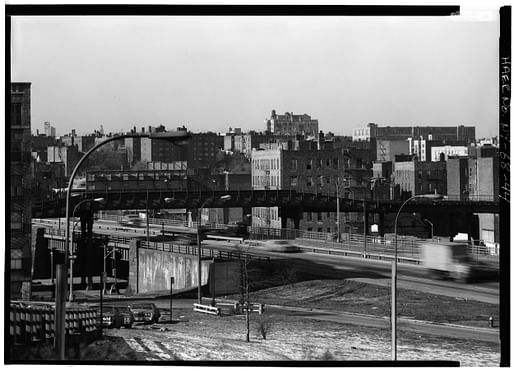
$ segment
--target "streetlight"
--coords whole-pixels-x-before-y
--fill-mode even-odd
[[[75,177],[82,163],[95,151],[100,147],[110,142],[118,139],[133,138],[145,138],[166,140],[171,143],[184,144],[192,137],[187,131],[174,131],[172,132],[132,133],[109,137],[98,143],[85,153],[75,166],[70,177],[66,194],[66,217],[65,240],[65,263],[68,263],[70,243],[69,235],[70,227],[70,202],[72,187]],[[64,324],[65,316],[65,298],[58,299],[60,306],[56,306],[55,320],[57,325],[60,329],[56,330],[55,339],[55,346],[58,359],[64,360],[65,346],[65,328]]]
[[[212,197],[205,200],[199,209],[197,225],[197,238],[198,260],[198,304],[201,304],[202,293],[201,290],[201,237],[200,233],[201,229],[201,222],[203,209],[206,204],[214,198]],[[231,195],[224,195],[219,198],[222,201],[227,201],[231,199]]]
[[[434,226],[432,222],[430,220],[426,219],[423,220],[428,223],[429,223],[429,224],[431,227],[431,237],[430,237],[432,240],[434,235],[433,230],[433,226]]]
[[[418,198],[422,198],[436,200],[442,199],[444,197],[442,195],[436,193],[432,194],[415,195],[403,202],[398,211],[396,216],[394,225],[395,233],[394,254],[394,258],[392,266],[392,293],[391,304],[392,338],[392,360],[397,360],[397,334],[396,330],[397,326],[396,305],[396,293],[397,271],[397,222],[402,209],[408,202],[414,199]]]
[[[74,260],[76,257],[73,253],[73,242],[74,234],[76,223],[74,223],[73,226],[71,236],[71,243],[69,259],[70,259],[70,285],[69,298],[69,302],[73,302],[73,264]],[[93,202],[102,203],[104,200],[104,198],[96,198],[92,199],[86,199],[81,201],[77,204],[75,206],[72,213],[72,217],[74,220],[75,216],[75,211],[83,204],[87,202]]]

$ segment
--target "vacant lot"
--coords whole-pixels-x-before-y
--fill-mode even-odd
[[[246,325],[244,316],[226,316],[218,317],[196,313],[189,309],[176,309],[175,324],[164,323],[152,326],[141,326],[134,329],[106,330],[104,338],[96,341],[73,352],[69,359],[107,362],[111,361],[120,364],[127,361],[167,361],[171,362],[184,361],[244,361],[275,361],[325,361],[329,360],[346,361],[381,361],[390,359],[390,332],[379,328],[362,327],[274,314],[267,314],[260,316],[252,314],[250,318],[250,342],[245,342]],[[447,360],[456,361],[465,366],[498,366],[500,361],[498,344],[468,340],[449,339],[403,332],[399,335],[398,350],[398,359],[417,361]],[[266,339],[262,337],[261,328],[266,325]],[[45,360],[32,354],[40,360]]]

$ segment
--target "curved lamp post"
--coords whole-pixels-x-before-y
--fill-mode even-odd
[[[145,138],[165,140],[169,142],[174,142],[178,144],[184,144],[192,137],[187,131],[173,131],[171,132],[134,133],[110,137],[98,143],[85,153],[75,166],[69,180],[66,195],[66,217],[65,240],[65,262],[67,265],[69,258],[70,238],[69,240],[70,222],[69,218],[70,212],[70,202],[72,186],[76,175],[82,163],[95,151],[100,147],[114,140],[128,138]],[[58,359],[64,360],[65,344],[65,329],[64,325],[65,315],[65,299],[63,298],[59,307],[56,306],[56,325],[60,328],[55,335],[55,346]]]
[[[71,244],[69,252],[70,268],[70,279],[69,298],[69,302],[73,302],[73,264],[75,256],[73,254],[73,242],[74,234],[76,223],[74,223],[71,235]],[[81,201],[77,204],[75,206],[72,213],[72,218],[75,218],[75,213],[78,208],[83,204],[87,202],[93,202],[102,203],[104,200],[104,198],[96,198],[92,199],[86,199]]]
[[[397,223],[401,212],[404,206],[410,201],[417,198],[422,198],[436,200],[442,199],[444,197],[441,195],[437,193],[433,194],[415,195],[403,202],[398,211],[395,220],[394,227],[395,233],[394,254],[394,258],[392,266],[392,289],[391,308],[392,342],[392,360],[397,360],[397,327],[396,304],[396,293],[397,271],[397,235],[398,237],[397,228]]]
[[[205,200],[199,209],[197,225],[197,239],[198,261],[198,304],[202,304],[201,277],[202,273],[201,272],[201,237],[200,233],[201,229],[201,222],[203,209],[206,204],[214,199],[214,196]],[[227,201],[231,199],[231,195],[222,195],[219,199],[223,201]]]

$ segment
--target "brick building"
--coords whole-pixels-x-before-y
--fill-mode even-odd
[[[479,200],[492,201],[498,198],[499,194],[499,157],[498,148],[491,145],[485,145],[481,147],[473,146],[469,148],[469,157],[452,157],[447,160],[448,172],[453,175],[447,176],[448,198],[458,200]],[[478,214],[479,224],[479,238],[488,244],[494,244],[499,242],[499,214]]]
[[[425,139],[431,141],[463,141],[468,144],[475,142],[475,127],[462,125],[458,126],[416,126],[394,127],[389,126],[381,127],[374,123],[370,123],[364,128],[360,128],[354,129],[352,137],[354,141],[368,141],[372,139],[395,140],[406,140],[410,138],[416,140]]]
[[[341,149],[316,149],[318,142],[310,142],[315,147],[297,150],[283,150],[279,148],[265,150],[256,148],[252,153],[252,188],[260,190],[265,189],[292,189],[301,192],[336,194],[336,183],[342,190],[343,168],[343,154]],[[283,216],[277,207],[261,207],[252,209],[252,225],[258,227],[283,228],[296,228],[318,232],[334,232],[336,228],[336,212],[322,213],[304,213],[304,218],[295,220]]]
[[[10,294],[10,299],[30,299],[31,293],[31,283],[32,255],[31,250],[32,234],[31,216],[32,208],[31,131],[31,83],[23,82],[11,83],[10,94],[10,204],[9,243],[5,248],[10,257],[9,264],[6,263],[6,276],[9,282]]]
[[[446,162],[424,162],[413,160],[412,161],[398,162],[394,162],[394,171],[393,175],[395,184],[399,185],[402,193],[402,197],[407,198],[414,195],[427,194],[436,192],[442,195],[447,195],[447,175]]]
[[[376,160],[380,162],[393,161],[395,160],[395,156],[401,154],[409,154],[409,142],[406,140],[384,140],[380,139],[376,140],[377,152],[376,156],[377,156]]]
[[[65,168],[65,175],[70,176],[73,170],[83,154],[79,152],[77,146],[49,146],[47,149],[47,163],[63,163]]]
[[[308,114],[297,115],[287,112],[283,115],[277,115],[275,110],[272,110],[270,118],[265,120],[266,126],[266,131],[273,134],[286,135],[316,136],[319,130],[319,124],[317,119],[312,119]]]

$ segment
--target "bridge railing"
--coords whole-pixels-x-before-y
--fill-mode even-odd
[[[237,250],[232,251],[224,250],[219,250],[207,248],[201,248],[202,257],[225,259],[233,260],[238,259],[255,260],[260,262],[264,261],[269,262],[271,257],[253,255]],[[160,251],[185,254],[198,256],[198,248],[194,245],[177,244],[169,243],[141,241],[140,246],[142,248],[150,249]]]

